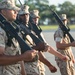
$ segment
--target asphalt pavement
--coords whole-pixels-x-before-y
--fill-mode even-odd
[[[46,75],[61,75],[59,69],[56,64],[54,55],[51,54],[47,52],[44,53],[47,59],[57,68],[57,72],[55,73],[51,73],[48,68],[49,67],[45,66],[46,72],[45,70]],[[53,36],[55,31],[43,31],[44,36],[48,44],[52,46],[52,47],[56,49],[54,40]],[[70,31],[70,33],[75,40],[75,31],[73,30],[74,31]],[[75,47],[72,48],[72,50],[75,57]]]

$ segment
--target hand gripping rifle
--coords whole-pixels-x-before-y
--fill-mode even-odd
[[[59,26],[63,32],[63,33],[68,35],[70,39],[71,42],[75,41],[74,40],[74,39],[69,32],[69,29],[65,26],[56,12],[51,9],[50,9],[53,15],[59,24]]]
[[[21,50],[21,53],[23,53],[28,50],[32,50],[32,48],[28,46],[26,42],[20,37],[16,31],[16,30],[13,26],[13,25],[6,21],[6,20],[0,13],[0,25],[11,38],[15,38],[18,42],[20,46]]]

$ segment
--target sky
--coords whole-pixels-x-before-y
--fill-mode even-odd
[[[49,4],[52,5],[52,4],[56,5],[64,3],[65,1],[69,1],[73,3],[71,4],[75,4],[75,0],[49,0]],[[20,0],[23,4],[23,2],[25,0]],[[18,1],[18,0],[17,0],[17,1]]]
[[[65,1],[69,1],[73,4],[75,4],[75,0],[49,0],[49,3],[50,5],[55,4],[56,5],[64,3]]]

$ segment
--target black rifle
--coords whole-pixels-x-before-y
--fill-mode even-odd
[[[27,35],[31,35],[30,36],[33,40],[36,45],[41,42],[43,42],[41,40],[34,35],[31,31],[32,30],[29,30],[26,26],[22,25],[20,25],[21,30],[24,31]]]
[[[41,30],[40,26],[38,26],[35,24],[34,23],[31,16],[30,17],[29,22],[31,23],[32,29],[41,41],[45,42],[42,36],[41,37],[42,28]]]
[[[36,37],[35,35],[32,34],[32,33],[30,33],[31,31],[30,31],[25,27],[24,28],[21,26],[21,30],[24,31],[28,35],[29,34],[31,38],[32,38],[36,45],[39,45],[40,44],[41,45],[40,48],[37,47],[35,46],[33,48],[36,49],[40,51],[40,50],[44,50],[45,49],[45,45],[44,42],[43,42],[44,40],[42,39],[42,36],[40,34],[42,30],[41,30],[41,27],[40,30],[36,27],[33,28],[37,30],[34,30],[37,35],[39,38]],[[22,7],[22,4],[21,1],[19,0],[20,3]],[[19,23],[19,22],[17,22],[17,20],[15,22]],[[23,35],[25,37],[26,35]],[[36,31],[38,31],[38,33]],[[27,2],[27,1],[26,2]],[[40,32],[40,33],[39,32]],[[41,40],[40,39],[41,39]],[[42,40],[42,41],[41,41]]]
[[[67,28],[63,23],[61,19],[56,12],[51,9],[50,9],[53,15],[59,24],[59,26],[63,32],[63,33],[68,35],[70,39],[71,42],[75,41],[74,40],[74,39],[69,32],[68,26]]]
[[[17,40],[19,44],[21,49],[21,53],[23,53],[28,50],[32,50],[31,46],[30,48],[29,46],[18,34],[16,31],[16,28],[12,26],[14,25],[11,24],[7,21],[6,20],[0,13],[0,26],[6,31],[9,36],[16,39]]]
[[[33,46],[33,48],[39,50],[40,51],[45,49],[45,45],[43,41],[42,41],[32,33],[32,32],[28,27],[24,25],[19,23],[19,20],[14,21],[17,23],[21,33],[22,33],[22,34],[25,40],[27,34],[28,35],[33,39],[33,40],[36,46]],[[41,45],[40,47],[38,46]],[[28,39],[28,41],[29,41],[29,40]]]

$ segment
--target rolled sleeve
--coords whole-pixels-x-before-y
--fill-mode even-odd
[[[61,29],[59,29],[55,32],[54,36],[54,40],[57,42],[61,42],[63,38],[63,33]]]
[[[57,42],[61,42],[62,38],[58,37],[56,37],[55,40]]]

